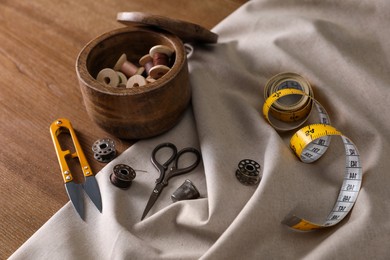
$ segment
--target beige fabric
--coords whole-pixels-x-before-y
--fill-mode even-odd
[[[390,255],[388,243],[390,239],[390,190],[389,159],[390,122],[388,106],[390,102],[389,77],[390,44],[389,21],[390,7],[388,1],[340,1],[332,0],[310,1],[263,0],[250,1],[214,29],[220,36],[219,43],[214,46],[197,46],[189,61],[193,94],[192,105],[178,125],[168,132],[158,137],[138,142],[105,167],[97,176],[103,198],[103,214],[99,213],[86,197],[86,222],[81,221],[69,202],[56,214],[13,255],[12,259],[278,259],[388,259]],[[343,144],[334,137],[330,149],[320,161],[310,165],[301,163],[288,148],[288,141],[291,133],[279,134],[262,118],[263,88],[268,78],[284,70],[303,74],[314,86],[315,96],[330,113],[332,124],[355,142],[361,153],[364,176],[361,192],[351,213],[338,225],[323,230],[305,233],[292,230],[280,223],[287,214],[294,213],[314,221],[323,221],[335,202],[344,174]],[[180,148],[194,146],[201,149],[204,161],[194,172],[172,179],[145,220],[139,221],[158,174],[150,162],[151,151],[158,143],[172,141]],[[246,157],[261,163],[263,177],[257,188],[241,185],[234,176],[238,162]],[[139,172],[131,188],[125,191],[116,188],[110,184],[108,177],[114,165],[124,163],[148,173]],[[171,204],[170,195],[187,177],[199,188],[202,199]]]

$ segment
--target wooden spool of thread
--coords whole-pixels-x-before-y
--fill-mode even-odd
[[[164,53],[155,52],[153,55],[153,64],[154,66],[158,65],[162,65],[169,66],[169,56]]]
[[[137,75],[139,74],[135,75],[134,75],[128,79],[127,83],[126,88],[130,88],[143,86],[147,84],[147,82],[145,78],[141,75]]]
[[[172,55],[174,51],[168,47],[163,45],[156,45],[150,49],[149,55],[152,57],[153,61],[153,67],[149,70],[149,74],[152,78],[157,79],[161,77],[167,73],[170,69],[169,64],[169,60]]]
[[[98,81],[106,85],[113,87],[117,87],[120,82],[120,79],[117,73],[113,70],[109,68],[103,68],[98,74],[96,78],[97,80]]]
[[[152,47],[149,52],[150,56],[153,57],[155,53],[161,53],[167,55],[169,57],[171,57],[174,52],[170,47],[163,45],[157,45],[153,47]]]
[[[152,83],[156,81],[156,79],[155,79],[150,76],[149,75],[146,79],[146,80],[148,83]]]
[[[146,75],[150,75],[149,74],[150,69],[153,67],[153,58],[149,55],[151,54],[148,54],[144,55],[144,56],[140,58],[139,63],[142,67],[143,66],[146,72]]]
[[[127,78],[124,73],[120,72],[121,71],[116,71],[116,72],[119,77],[120,81],[118,85],[118,87],[126,87],[127,83]]]
[[[129,61],[128,62],[126,54],[122,54],[116,63],[114,67],[114,70],[123,72],[127,77],[131,77],[132,76],[143,72],[143,69],[139,68],[135,65]]]
[[[149,72],[150,76],[154,79],[158,79],[165,75],[170,69],[170,68],[164,65],[155,65]]]

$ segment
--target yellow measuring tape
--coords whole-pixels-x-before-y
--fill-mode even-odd
[[[270,114],[282,121],[287,122],[296,122],[300,121],[302,125],[310,112],[313,104],[312,99],[314,96],[312,88],[309,82],[298,74],[287,72],[289,73],[284,73],[278,74],[269,79],[264,90],[264,95],[266,98],[281,90],[286,89],[293,89],[298,90],[305,93],[305,95],[300,95],[281,97],[274,100],[273,104],[270,108]]]
[[[266,101],[263,106],[263,114],[266,120],[277,130],[283,131],[295,129],[303,124],[309,116],[313,106],[315,107],[318,112],[321,123],[304,126],[295,133],[290,140],[290,147],[301,161],[305,163],[312,163],[321,157],[326,151],[330,144],[331,136],[340,136],[343,142],[345,149],[346,160],[344,178],[338,197],[333,208],[323,223],[319,224],[315,223],[294,215],[287,216],[282,222],[294,229],[306,231],[332,226],[340,222],[351,210],[358,196],[362,180],[362,169],[358,150],[353,142],[330,124],[329,115],[319,102],[314,99],[310,85],[309,86],[310,91],[308,93],[303,87],[291,88],[278,87],[277,84],[281,82],[285,85],[301,85],[301,75],[290,73],[282,73],[271,79],[267,84],[265,88]],[[302,118],[303,112],[298,119],[294,116],[297,111],[305,110],[308,102],[311,102],[310,107],[310,111]],[[275,109],[283,108],[284,117],[280,117],[277,113],[271,113]],[[290,99],[287,104],[283,104],[282,97],[295,96],[294,99]],[[294,123],[292,126],[288,126],[282,122],[286,121]],[[297,98],[296,96],[307,97],[308,99],[303,102],[304,98]],[[288,106],[294,109],[289,110]],[[294,83],[295,79],[300,79]],[[295,100],[295,104],[290,101]],[[273,86],[271,91],[268,89]],[[297,120],[291,119],[295,117]]]

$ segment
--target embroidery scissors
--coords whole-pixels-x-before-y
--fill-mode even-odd
[[[171,143],[162,143],[155,147],[152,152],[151,161],[158,171],[160,175],[158,179],[156,179],[156,184],[144,210],[141,220],[143,220],[158,198],[162,191],[164,187],[168,185],[168,180],[173,177],[183,174],[188,173],[195,169],[200,162],[201,156],[200,152],[196,149],[191,147],[183,148],[182,150],[178,151],[176,146]],[[181,168],[178,167],[179,160],[181,156],[186,153],[191,153],[196,156],[196,160],[191,165]],[[166,161],[162,164],[156,159],[156,155],[158,151],[163,148],[169,148],[172,152],[171,157]],[[173,162],[172,166],[168,169],[169,165]]]
[[[92,172],[76,136],[75,132],[69,120],[62,118],[53,122],[50,127],[50,131],[57,155],[61,170],[65,185],[65,188],[72,203],[81,218],[84,219],[84,206],[82,192],[84,190],[100,212],[102,212],[102,203],[100,191],[98,184]],[[74,158],[78,158],[80,165],[82,171],[85,179],[84,183],[77,183],[73,182],[74,178],[67,163],[67,159],[72,159]],[[71,137],[75,151],[73,154],[70,150],[62,150],[58,137],[61,133],[68,133]]]

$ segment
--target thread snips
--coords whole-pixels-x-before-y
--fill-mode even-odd
[[[98,184],[78,141],[74,130],[69,120],[62,118],[53,122],[50,127],[50,131],[60,166],[63,179],[65,184],[65,188],[72,203],[81,218],[84,219],[84,212],[83,189],[99,211],[102,212],[102,203],[100,191]],[[78,158],[84,178],[84,183],[75,183],[74,178],[67,161]],[[75,151],[72,153],[69,149],[65,150],[62,150],[58,137],[61,133],[65,133],[69,134],[72,140]]]

